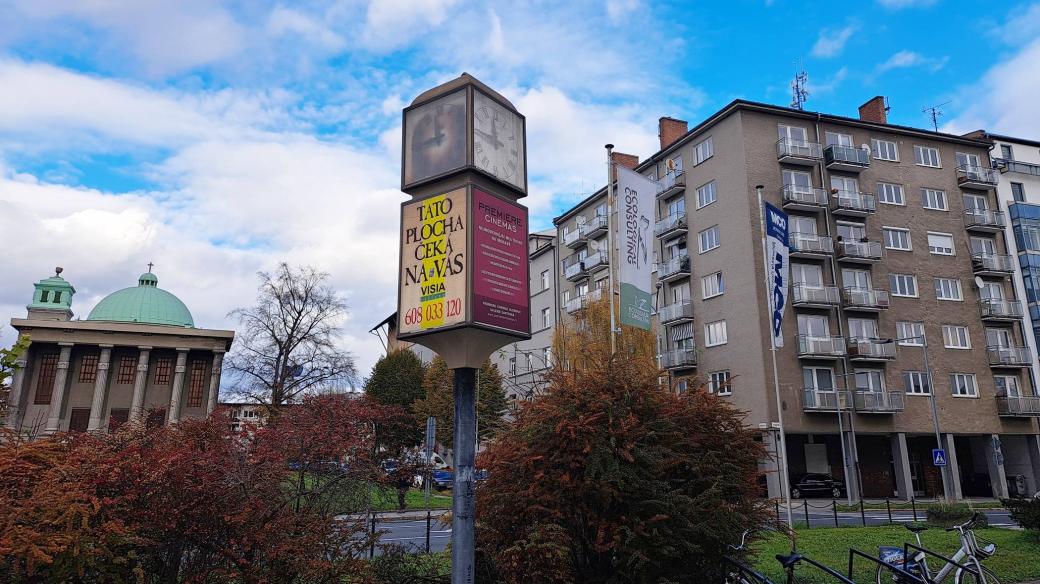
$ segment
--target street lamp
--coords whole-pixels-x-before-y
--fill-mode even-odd
[[[842,417],[841,399],[836,391],[836,400],[835,398],[838,419],[839,441],[841,447],[843,460],[843,468],[845,472],[846,488],[846,493],[849,506],[853,504],[852,492],[849,488],[850,478],[848,471],[850,459],[850,455],[846,450]],[[862,499],[863,495],[862,490],[862,483],[858,457],[858,447],[856,443],[856,438],[854,425],[850,416],[850,429],[852,441],[852,448],[851,459],[853,471],[852,479],[856,481],[858,495]],[[853,373],[835,374],[835,377],[841,377],[846,387],[848,386],[847,377],[854,377],[857,373]],[[846,392],[851,396],[853,396],[852,392]]]

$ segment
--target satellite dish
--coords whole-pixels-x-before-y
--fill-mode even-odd
[[[974,282],[977,288],[981,289],[984,288],[985,284],[982,278],[978,276],[977,276],[975,277],[974,278]]]

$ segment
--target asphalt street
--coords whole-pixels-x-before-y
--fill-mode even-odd
[[[400,545],[414,551],[424,551],[426,542],[426,519],[418,520],[386,521],[377,523],[377,529],[385,532],[380,543]],[[431,523],[430,540],[431,551],[437,552],[445,550],[451,538],[451,527],[443,525],[434,517]]]

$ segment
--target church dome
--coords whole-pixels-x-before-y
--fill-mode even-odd
[[[193,328],[194,324],[192,316],[186,305],[173,294],[157,287],[158,279],[153,273],[148,272],[140,276],[138,286],[122,289],[108,295],[97,304],[87,317],[87,321],[102,321],[162,325]]]

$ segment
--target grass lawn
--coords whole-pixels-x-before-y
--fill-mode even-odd
[[[380,490],[373,490],[372,499],[373,507],[379,511],[394,511],[398,510],[397,490],[389,488],[384,488]],[[430,508],[436,510],[451,509],[452,503],[451,491],[440,493],[433,489],[430,496]],[[425,510],[424,491],[412,487],[406,495],[407,510]]]
[[[849,547],[855,548],[871,556],[876,556],[878,545],[901,545],[906,541],[914,542],[913,535],[900,525],[879,527],[864,527],[804,529],[797,530],[799,552],[843,574],[847,573]],[[975,530],[979,540],[996,543],[997,553],[983,564],[998,576],[1003,584],[1013,584],[1040,578],[1040,535],[1024,531],[991,528]],[[781,566],[775,559],[776,554],[789,552],[790,544],[785,536],[771,532],[768,537],[752,546],[755,552],[754,567],[777,584],[785,582]],[[922,534],[923,546],[948,557],[960,546],[956,533],[947,533],[937,527]],[[875,564],[861,558],[855,561],[854,580],[859,583],[874,583]],[[811,566],[804,566],[797,570],[799,583],[833,583],[826,576]],[[933,562],[932,570],[939,569]]]

